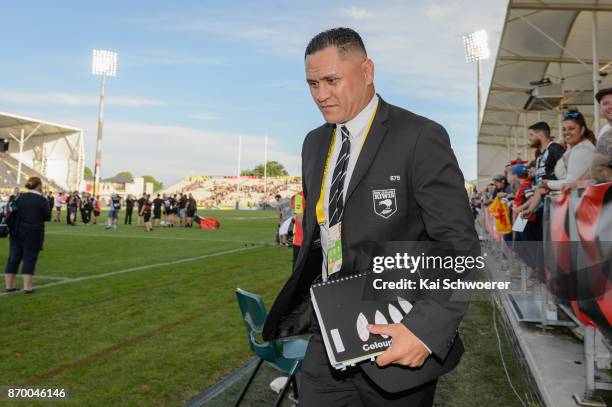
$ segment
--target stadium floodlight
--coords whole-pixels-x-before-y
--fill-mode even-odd
[[[477,133],[479,132],[481,120],[482,102],[481,91],[481,61],[489,58],[491,54],[488,45],[488,36],[486,30],[480,30],[463,36],[464,49],[466,62],[470,63],[472,62],[476,62],[477,72]]]
[[[92,55],[92,75],[101,76],[101,85],[99,111],[95,166],[94,173],[94,180],[93,193],[94,197],[98,197],[101,172],[101,155],[103,135],[104,113],[104,105],[106,82],[107,76],[113,77],[116,76],[117,58],[117,53],[112,51],[94,49]]]
[[[94,49],[92,57],[92,75],[104,75],[112,77],[116,77],[117,53],[112,51]]]
[[[466,62],[474,62],[490,58],[490,51],[488,47],[488,36],[486,30],[480,30],[463,36],[464,49]]]

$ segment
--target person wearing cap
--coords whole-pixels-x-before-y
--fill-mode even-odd
[[[607,122],[600,130],[597,136],[598,139],[609,130],[612,130],[612,87],[608,88],[602,89],[595,95],[595,97],[600,106],[601,114],[606,118]]]
[[[512,172],[514,176],[516,176],[520,183],[518,190],[513,202],[513,208],[519,208],[534,194],[532,181],[529,175],[529,166],[521,164],[513,167]],[[538,236],[537,229],[537,219],[535,214],[531,214],[527,219],[528,221],[523,231],[515,231],[514,236],[515,242],[530,241],[537,240]],[[536,263],[536,257],[537,253],[532,245],[522,244],[515,244],[514,248],[519,256],[531,267],[535,267]],[[521,216],[519,212],[518,217]]]

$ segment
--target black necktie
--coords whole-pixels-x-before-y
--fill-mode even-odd
[[[329,196],[329,228],[340,222],[342,218],[344,206],[344,199],[343,194],[344,186],[350,154],[350,145],[349,132],[345,125],[341,127],[342,145],[334,168]]]

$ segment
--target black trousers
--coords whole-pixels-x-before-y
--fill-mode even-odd
[[[343,371],[339,371],[332,368],[328,360],[320,334],[315,334],[310,340],[301,372],[301,378],[299,392],[300,407],[338,407],[342,406],[357,407],[432,407],[437,380],[432,381],[421,386],[398,393],[388,393],[381,389],[365,375],[361,369],[357,367]]]
[[[22,274],[26,274],[33,275],[37,261],[39,250],[33,250],[24,246],[15,239],[11,238],[9,245],[9,255],[6,266],[5,271],[6,274],[17,274],[21,263],[23,263],[22,270],[21,269]]]
[[[133,208],[131,209],[126,209],[125,220],[125,224],[131,224],[132,222],[132,216]]]

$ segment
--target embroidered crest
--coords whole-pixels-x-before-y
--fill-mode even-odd
[[[387,219],[391,216],[397,211],[396,194],[396,189],[387,189],[383,190],[372,190],[373,198],[374,212],[385,219]]]

